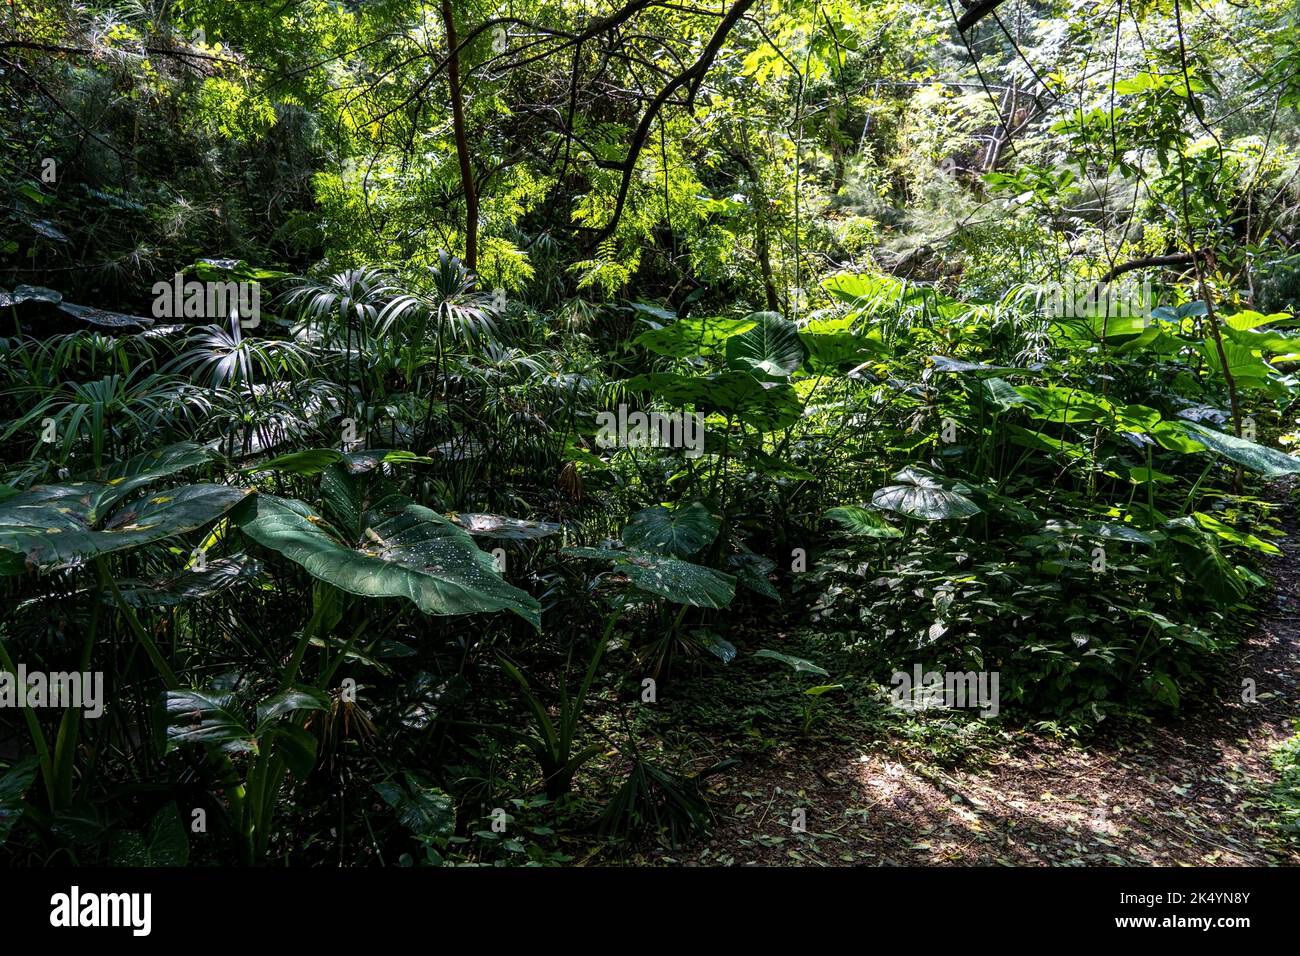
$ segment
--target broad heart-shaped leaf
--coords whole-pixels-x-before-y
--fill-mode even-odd
[[[908,466],[893,477],[897,484],[880,489],[873,494],[872,506],[927,521],[969,517],[979,513],[980,509],[976,504],[959,493],[944,488],[935,477]]]
[[[1213,535],[1201,529],[1190,516],[1167,521],[1165,527],[1174,546],[1173,557],[1176,563],[1195,585],[1199,596],[1230,606],[1242,599],[1247,592],[1248,584],[1232,563],[1220,553]]]
[[[111,865],[131,867],[184,867],[189,861],[189,846],[187,832],[181,820],[177,805],[173,802],[165,805],[156,813],[143,834],[132,831],[120,831],[114,834],[111,840],[109,854]]]
[[[95,327],[132,330],[141,330],[154,325],[155,319],[132,315],[66,302],[62,302],[58,307],[59,311],[78,321]]]
[[[1010,383],[999,377],[983,378],[981,384],[985,399],[1003,410],[1006,410],[1019,405],[1027,404],[1029,400],[1023,397]]]
[[[902,532],[888,523],[877,511],[858,506],[840,506],[828,510],[823,516],[838,523],[848,534],[865,537],[886,538],[896,538],[901,536]]]
[[[225,558],[207,560],[204,569],[185,569],[171,576],[142,581],[124,579],[119,581],[120,595],[126,604],[133,607],[164,607],[196,602],[233,587],[252,582],[261,574],[261,563],[241,553]],[[111,602],[113,597],[106,595],[104,600]]]
[[[1079,342],[1098,344],[1103,341],[1110,345],[1120,344],[1144,335],[1151,328],[1151,320],[1141,314],[1124,315],[1096,315],[1056,318],[1053,324],[1064,336]]]
[[[748,442],[741,444],[732,441],[730,445],[730,453],[737,458],[745,460],[748,465],[760,474],[771,477],[788,478],[799,480],[813,480],[815,476],[811,472],[779,455],[770,454],[762,449],[758,443]],[[722,454],[721,441],[712,441],[706,432],[705,450],[710,453]]]
[[[671,510],[661,506],[650,507],[636,513],[622,532],[622,540],[629,548],[686,558],[698,552],[716,538],[721,522],[699,501]]]
[[[775,561],[762,555],[747,552],[733,555],[728,560],[728,565],[734,573],[738,582],[754,592],[779,602],[782,600],[780,595],[767,576],[777,567]]]
[[[564,549],[563,554],[581,557],[613,561],[615,569],[625,574],[639,590],[665,598],[676,603],[718,609],[730,605],[735,593],[735,578],[719,571],[672,557],[643,551],[579,547]]]
[[[795,325],[774,312],[759,312],[748,317],[757,323],[752,329],[726,341],[726,359],[729,367],[751,373],[760,378],[769,380],[787,378],[803,364],[806,352]]]
[[[165,696],[167,752],[189,743],[213,745],[227,752],[259,752],[259,739],[263,746],[273,742],[277,751],[297,777],[306,776],[316,761],[316,740],[312,734],[299,725],[278,720],[285,715],[300,710],[326,710],[330,704],[328,695],[314,688],[294,686],[273,695],[258,706],[256,727],[249,730],[233,695],[193,690],[168,691]]]
[[[842,273],[825,278],[821,284],[832,296],[867,314],[892,308],[898,305],[924,306],[948,318],[956,317],[969,310],[969,306],[940,292],[931,285],[911,282],[893,276],[862,273]]]
[[[1270,365],[1255,353],[1251,347],[1226,338],[1222,344],[1232,378],[1239,387],[1260,388],[1267,388],[1276,373]],[[1223,368],[1216,343],[1207,341],[1202,343],[1202,351],[1206,360],[1206,366],[1219,376],[1224,377]]]
[[[320,478],[321,507],[335,527],[341,531],[345,540],[359,539],[364,531],[366,496],[362,483],[355,476],[349,475],[341,465],[334,465],[325,469]]]
[[[1225,336],[1242,347],[1282,355],[1294,355],[1300,351],[1300,336],[1288,335],[1275,331],[1262,332],[1249,329],[1234,329],[1226,327],[1222,329]]]
[[[165,692],[164,707],[166,718],[166,741],[165,752],[169,753],[183,745],[193,743],[214,745],[227,752],[258,752],[257,744],[238,709],[233,696],[188,689],[179,689]]]
[[[83,488],[90,496],[82,510],[89,523],[95,524],[119,501],[124,499],[132,492],[159,479],[212,461],[215,455],[208,447],[189,442],[183,442],[150,451],[78,476],[78,480],[68,483],[69,487]]]
[[[804,407],[793,387],[785,383],[774,385],[767,385],[756,399],[744,405],[740,411],[737,421],[748,427],[763,433],[768,433],[787,428],[799,421],[803,414]]]
[[[557,523],[519,519],[483,513],[456,513],[447,516],[451,521],[472,535],[504,540],[527,540],[540,538],[555,534],[563,530],[563,526]]]
[[[822,287],[835,298],[860,308],[870,310],[892,305],[904,297],[907,291],[907,284],[902,280],[893,276],[864,273],[840,273],[823,279]]]
[[[180,442],[137,455],[120,462],[111,464],[95,472],[88,473],[82,477],[95,481],[114,482],[118,479],[134,479],[141,476],[153,479],[166,476],[213,461],[216,455],[211,448],[192,442]]]
[[[1150,545],[1155,544],[1155,539],[1149,534],[1138,528],[1116,521],[1084,521],[1081,526],[1086,532],[1099,538],[1137,544]],[[1048,522],[1049,528],[1053,522]]]
[[[856,367],[874,356],[888,355],[888,349],[874,333],[855,333],[847,330],[818,332],[805,329],[799,332],[799,337],[807,352],[806,366],[814,372],[830,371],[847,367]]]
[[[1246,532],[1240,531],[1211,515],[1201,512],[1193,512],[1191,516],[1203,529],[1212,533],[1221,540],[1233,545],[1247,547],[1270,555],[1281,555],[1282,551],[1275,545]]]
[[[403,772],[402,784],[391,778],[374,784],[374,789],[395,811],[399,822],[423,843],[442,845],[454,833],[455,823],[454,805],[451,797],[425,780],[421,774]]]
[[[972,374],[982,376],[994,376],[1013,371],[1021,371],[1012,367],[996,366],[956,359],[940,355],[932,355],[930,357],[936,371],[961,374]]]
[[[707,629],[702,629],[694,632],[692,636],[703,648],[711,653],[725,664],[731,662],[736,656],[737,650],[731,643],[717,634]]]
[[[257,708],[257,723],[255,734],[260,735],[268,729],[271,723],[286,714],[301,710],[327,710],[330,705],[330,698],[326,693],[315,688],[300,686],[294,686],[281,691],[259,704]]]
[[[1118,354],[1143,353],[1166,360],[1173,358],[1177,353],[1194,344],[1170,331],[1176,330],[1178,326],[1157,320],[1138,337],[1126,339],[1113,348]],[[1108,340],[1108,346],[1113,345],[1113,340]]]
[[[1277,477],[1289,474],[1300,474],[1300,460],[1275,449],[1226,433],[1217,431],[1195,422],[1179,422],[1180,426],[1198,442],[1230,460],[1268,477]]]
[[[436,512],[402,499],[392,499],[365,516],[363,539],[354,547],[331,534],[328,524],[303,502],[261,495],[249,500],[233,517],[243,532],[258,543],[303,566],[312,575],[347,592],[368,597],[404,597],[431,615],[453,615],[511,610],[540,630],[540,606],[534,597],[508,584],[495,572],[491,556],[478,548],[469,534]]]
[[[761,431],[774,431],[791,425],[801,417],[803,408],[793,388],[787,384],[779,384],[768,387],[746,372],[730,370],[714,375],[694,376],[673,373],[652,373],[635,377],[625,384],[630,391],[648,391],[672,406],[690,405],[729,416]]]
[[[44,287],[25,285],[18,285],[13,292],[0,291],[0,308],[8,309],[13,307],[31,302],[43,305],[58,305],[62,300],[62,295],[57,291]]]
[[[1025,386],[1016,386],[1015,391],[1040,411],[1031,416],[1055,423],[1074,423],[1092,421],[1106,418],[1113,410],[1111,403],[1103,397],[1081,389],[1056,386]]]
[[[1288,312],[1278,312],[1267,315],[1251,310],[1244,310],[1230,316],[1225,317],[1223,328],[1224,332],[1233,331],[1255,330],[1274,323],[1292,321],[1294,317]]]
[[[315,475],[331,465],[342,461],[343,453],[335,449],[317,448],[302,450],[275,457],[264,462],[241,469],[245,473],[253,473],[273,471],[304,475]]]
[[[13,827],[24,812],[24,796],[36,776],[39,766],[39,760],[35,755],[15,763],[0,775],[0,847],[4,846]]]
[[[724,348],[727,341],[752,329],[756,323],[754,316],[743,319],[712,317],[689,317],[678,320],[662,328],[643,332],[632,342],[660,354],[680,358],[698,355],[713,354]]]
[[[62,563],[139,546],[197,529],[214,521],[247,496],[248,490],[221,485],[196,484],[163,490],[153,495],[117,507],[105,521],[102,517],[105,501],[116,501],[116,487],[96,482],[76,482],[65,485],[40,486],[0,502],[0,549],[22,553],[30,563],[39,565]]]
[[[354,474],[367,473],[382,465],[434,464],[434,459],[404,450],[375,449],[352,451],[344,454],[342,463],[349,473]]]
[[[698,376],[675,373],[650,373],[637,376],[625,382],[627,390],[635,392],[647,391],[672,406],[692,405],[702,409],[736,413],[747,403],[758,400],[763,390],[762,385],[752,376],[740,372],[730,371],[714,375]]]
[[[829,678],[829,672],[823,668],[805,659],[768,649],[761,649],[755,652],[754,657],[768,658],[781,661],[791,666],[797,672],[806,672]]]
[[[52,224],[49,220],[42,219],[28,221],[28,224],[34,231],[45,238],[65,243],[70,241],[67,235]]]

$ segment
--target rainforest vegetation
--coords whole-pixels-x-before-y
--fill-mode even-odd
[[[1300,403],[1300,11],[1286,0],[3,0],[0,19],[0,854],[9,865],[486,866],[607,864],[1294,863],[1300,859],[1300,635],[1292,539]]]

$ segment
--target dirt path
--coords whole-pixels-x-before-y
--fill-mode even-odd
[[[781,749],[728,775],[714,790],[722,811],[714,834],[679,854],[664,854],[662,861],[691,864],[1078,865],[1298,865],[1300,852],[1262,824],[1270,817],[1259,801],[1276,777],[1269,758],[1271,748],[1294,734],[1300,707],[1300,547],[1293,514],[1288,516],[1284,555],[1273,564],[1276,588],[1273,604],[1244,646],[1220,699],[1177,723],[1130,726],[1079,747],[1026,731],[1008,731],[966,768],[941,769],[924,749],[906,741],[867,739],[831,748]],[[1240,688],[1245,677],[1256,681],[1257,702],[1243,703]],[[802,809],[806,833],[793,828]]]

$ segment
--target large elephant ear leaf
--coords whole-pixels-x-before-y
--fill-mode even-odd
[[[210,523],[251,494],[249,489],[210,484],[195,484],[163,490],[156,494],[133,502],[116,510],[98,534],[101,540],[119,537],[126,537],[129,545],[136,545],[195,530]],[[113,550],[123,546],[110,541]]]
[[[813,331],[806,329],[798,334],[807,352],[807,367],[816,373],[857,366],[871,359],[888,353],[888,349],[880,339],[871,334],[857,334],[849,330],[826,331]]]
[[[1268,477],[1276,477],[1300,473],[1300,460],[1277,450],[1234,435],[1217,431],[1195,422],[1183,422],[1179,425],[1198,442],[1234,462]]]
[[[170,802],[162,807],[151,821],[147,830],[143,834],[132,831],[120,831],[113,834],[110,844],[109,856],[112,866],[139,867],[184,867],[189,861],[189,846],[188,837],[176,803]]]
[[[711,376],[693,376],[674,373],[648,373],[629,380],[625,385],[629,391],[649,391],[674,407],[690,405],[700,410],[711,411],[742,420],[751,427],[764,432],[774,431],[797,422],[803,413],[803,407],[792,387],[785,383],[760,382],[754,375],[732,369]]]
[[[756,323],[752,329],[726,341],[726,358],[729,367],[750,373],[761,379],[776,380],[787,378],[803,364],[807,352],[794,324],[774,313],[764,312],[749,316]]]
[[[491,556],[478,548],[469,534],[435,512],[413,503],[396,500],[380,511],[368,513],[361,541],[354,547],[331,534],[325,521],[303,502],[260,495],[241,508],[234,518],[242,531],[258,543],[303,566],[312,575],[347,592],[368,597],[403,597],[431,615],[453,615],[511,610],[540,630],[540,605],[533,597],[505,582],[495,570]]]
[[[532,540],[556,534],[563,530],[563,526],[557,523],[522,519],[482,513],[458,513],[448,516],[451,521],[472,535],[503,540]]]
[[[685,558],[697,553],[715,539],[720,528],[720,521],[699,501],[688,506],[670,510],[662,506],[645,509],[635,514],[622,533],[622,540],[630,548]]]
[[[1023,385],[1015,387],[1016,392],[1035,410],[1030,416],[1058,424],[1074,424],[1107,419],[1115,407],[1103,397],[1081,389],[1058,386],[1042,386]]]
[[[350,474],[341,465],[334,465],[325,469],[321,476],[320,485],[321,500],[323,509],[335,526],[343,531],[345,538],[359,538],[362,532],[366,498],[361,480]]]
[[[343,460],[344,456],[340,450],[324,448],[314,448],[301,450],[273,457],[263,462],[242,469],[244,473],[277,472],[304,475],[314,475]]]
[[[935,477],[917,469],[907,467],[895,475],[896,484],[880,489],[873,494],[872,505],[877,509],[891,511],[910,517],[928,521],[971,517],[981,510],[974,502],[957,492],[944,488]]]
[[[755,316],[744,319],[713,317],[689,317],[680,319],[662,328],[642,332],[633,343],[660,354],[680,358],[714,353],[722,350],[730,339],[747,332],[755,327]]]
[[[782,383],[764,389],[756,399],[744,405],[740,411],[740,417],[745,425],[763,433],[769,433],[790,427],[799,421],[803,414],[804,408],[792,386],[786,383]]]
[[[738,581],[752,591],[778,602],[782,600],[780,594],[769,580],[769,576],[776,566],[776,561],[761,555],[752,553],[739,553],[731,556],[728,560],[728,566],[733,570]]]
[[[929,357],[936,371],[950,373],[982,377],[997,376],[1004,373],[1018,371],[1015,367],[989,365],[984,363],[957,359],[941,355],[933,355]]]
[[[425,844],[441,846],[455,833],[455,806],[451,797],[433,785],[421,775],[407,771],[403,774],[404,784],[392,778],[374,784],[375,791],[393,808],[400,823],[411,831],[416,838]]]
[[[8,309],[29,303],[37,303],[41,305],[58,305],[62,300],[62,294],[56,291],[45,287],[25,285],[17,285],[13,292],[0,291],[0,308]]]
[[[773,659],[787,664],[797,672],[811,673],[819,676],[830,677],[829,672],[823,668],[803,658],[764,648],[755,652],[754,657]]]
[[[343,455],[343,463],[350,474],[363,474],[384,466],[423,464],[432,464],[435,459],[404,450],[375,449],[350,452]]]
[[[576,547],[565,549],[563,553],[577,557],[612,560],[616,570],[625,574],[636,589],[682,604],[715,609],[726,607],[734,599],[736,579],[732,576],[716,570],[672,557],[639,550]]]
[[[197,602],[229,589],[255,582],[261,573],[261,563],[240,553],[224,558],[207,560],[202,568],[187,568],[173,574],[143,581],[124,579],[119,581],[120,597],[128,605],[134,607],[168,607]]]
[[[822,287],[834,297],[857,308],[869,311],[891,306],[905,296],[906,284],[894,276],[863,273],[841,273],[822,279]]]
[[[92,479],[113,483],[117,479],[144,476],[155,478],[166,476],[211,462],[216,456],[211,448],[192,442],[181,442],[153,450],[104,467],[99,471],[86,476]]]
[[[278,723],[267,729],[267,736],[275,742],[277,749],[277,754],[283,758],[288,769],[299,779],[306,777],[315,765],[317,753],[317,737],[309,730],[294,723]]]
[[[374,470],[382,465],[429,464],[433,462],[431,458],[400,450],[374,449],[345,453],[335,449],[323,448],[312,448],[277,456],[259,464],[243,469],[246,474],[271,471],[307,475],[315,475],[336,464],[341,465],[350,474],[363,474]]]
[[[196,443],[182,442],[147,452],[107,466],[82,476],[85,480],[70,483],[75,487],[79,487],[87,498],[84,508],[88,522],[95,524],[116,504],[137,489],[164,477],[211,462],[216,457],[212,450]]]
[[[228,752],[258,752],[257,744],[238,710],[233,696],[189,689],[179,689],[164,692],[164,707],[166,718],[166,753],[170,752],[185,744],[210,744]]]
[[[762,385],[752,376],[738,371],[726,371],[716,375],[698,376],[669,372],[649,373],[634,377],[626,382],[627,391],[647,391],[674,407],[690,405],[703,410],[714,410],[723,413],[736,413],[748,403],[755,401],[763,393]]]
[[[1211,536],[1195,526],[1188,517],[1170,523],[1171,538],[1180,568],[1194,584],[1198,593],[1217,603],[1228,605],[1234,604],[1244,597],[1248,589],[1247,581],[1230,561],[1222,555]]]
[[[38,565],[67,562],[139,546],[198,529],[217,519],[249,494],[248,490],[221,485],[198,484],[169,489],[119,508],[96,530],[105,484],[80,481],[69,485],[41,486],[0,502],[0,549],[22,553],[29,562]]]
[[[720,609],[730,604],[735,594],[735,578],[720,571],[671,557],[643,552],[631,552],[623,563],[631,579],[641,590],[667,598],[672,601],[707,608]]]
[[[330,705],[330,698],[326,693],[315,688],[300,686],[294,686],[281,691],[263,701],[257,708],[257,731],[259,735],[267,729],[271,723],[286,714],[302,710],[327,710]]]
[[[154,319],[121,313],[90,306],[79,305],[65,301],[59,304],[58,311],[64,315],[92,327],[134,331],[142,331],[154,325]]]

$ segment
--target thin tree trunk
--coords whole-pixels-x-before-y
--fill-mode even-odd
[[[767,225],[767,200],[756,167],[742,150],[738,149],[733,153],[744,169],[751,183],[755,220],[755,254],[761,268],[767,311],[779,312],[780,308],[771,263],[770,243]],[[748,133],[746,129],[745,147],[748,148]]]
[[[455,26],[451,0],[441,0],[441,10],[449,49],[447,69],[448,83],[453,115],[453,128],[466,207],[464,263],[471,272],[477,272],[478,199],[474,182],[467,140],[458,46],[459,42]]]
[[[829,150],[832,161],[832,180],[830,192],[832,196],[838,195],[845,183],[846,168],[845,151],[840,122],[840,108],[832,105],[828,110],[829,140]]]

